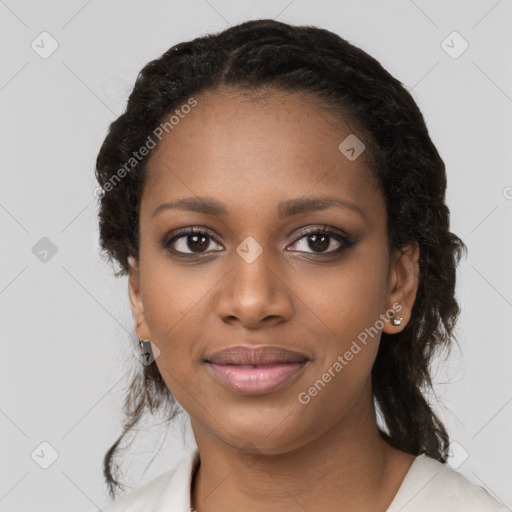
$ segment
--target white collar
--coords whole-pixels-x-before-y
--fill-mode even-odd
[[[191,509],[191,486],[193,473],[199,461],[199,452],[197,447],[187,451],[183,456],[176,467],[169,472],[171,476],[167,484],[156,501],[153,512],[189,512]]]

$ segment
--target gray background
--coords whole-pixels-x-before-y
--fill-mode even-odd
[[[463,310],[458,329],[460,346],[447,361],[440,361],[434,376],[439,403],[435,406],[454,440],[453,467],[512,507],[512,384],[509,376],[512,351],[510,324],[512,301],[511,266],[512,173],[510,152],[512,100],[511,45],[512,0],[450,1],[263,1],[192,0],[188,2],[98,0],[46,1],[0,0],[0,153],[1,163],[0,218],[3,248],[0,252],[0,331],[2,341],[0,423],[1,466],[0,511],[90,511],[107,502],[101,471],[102,456],[120,432],[120,416],[127,372],[138,363],[132,354],[133,326],[128,305],[126,280],[112,278],[112,270],[99,258],[94,171],[95,158],[109,123],[121,113],[138,71],[173,44],[253,18],[274,18],[294,24],[311,24],[330,29],[376,57],[395,76],[411,89],[426,119],[433,140],[447,165],[452,228],[468,245],[470,253],[459,269],[458,296]],[[153,464],[145,471],[162,438],[157,419],[141,428],[145,432],[130,454],[128,478],[134,488],[175,464],[184,448],[179,424],[170,432]],[[58,44],[56,51],[45,59],[31,47],[33,40],[39,52],[51,50],[49,36],[39,36],[45,30]],[[463,41],[449,34],[456,30],[470,46],[459,56]],[[185,416],[186,444],[194,443]],[[39,466],[52,462],[53,449],[58,456],[46,470]]]

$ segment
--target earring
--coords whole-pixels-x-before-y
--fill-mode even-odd
[[[145,339],[145,340],[138,338],[141,349],[142,348],[144,348],[144,343],[150,342],[152,340],[148,339]],[[137,329],[139,328],[142,323],[142,321],[139,321],[137,325]],[[137,336],[138,337],[138,333]]]
[[[401,317],[397,319],[396,317],[396,313],[397,312],[393,311],[392,323],[394,326],[398,326],[402,324],[403,318],[404,317]]]

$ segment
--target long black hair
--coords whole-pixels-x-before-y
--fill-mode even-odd
[[[433,355],[440,347],[449,348],[454,337],[453,331],[459,311],[455,297],[456,267],[467,246],[449,230],[449,211],[445,203],[446,180],[445,165],[429,136],[422,114],[408,90],[374,58],[330,31],[312,26],[294,26],[269,19],[248,21],[219,32],[175,45],[140,71],[123,114],[112,123],[97,157],[96,176],[101,188],[99,218],[100,244],[107,259],[120,267],[116,276],[128,275],[128,256],[138,259],[139,241],[139,206],[145,178],[146,157],[134,160],[133,155],[175,110],[203,92],[228,87],[244,90],[270,89],[310,93],[357,128],[367,146],[365,152],[386,203],[389,247],[399,248],[415,240],[420,248],[419,285],[410,321],[401,332],[391,335],[383,333],[372,373],[374,399],[386,424],[387,432],[379,429],[382,437],[395,447],[414,455],[424,453],[442,463],[449,439],[445,428],[430,406],[423,393],[432,386],[429,366]],[[104,473],[111,497],[115,497],[120,484],[113,472],[121,441],[137,424],[145,412],[153,413],[165,406],[169,422],[179,408],[154,362],[141,367],[130,384],[124,405],[124,429],[104,457]]]

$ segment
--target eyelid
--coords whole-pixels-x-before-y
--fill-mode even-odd
[[[292,245],[297,243],[306,236],[321,233],[327,234],[330,238],[334,238],[340,245],[337,249],[326,252],[302,251],[292,251],[295,252],[318,256],[329,256],[338,255],[346,249],[350,248],[355,244],[351,237],[341,229],[332,227],[324,224],[319,226],[303,228],[296,234],[294,240],[291,244]]]
[[[340,229],[325,225],[310,226],[302,228],[294,235],[294,239],[289,245],[295,244],[306,236],[318,233],[324,233],[333,238],[340,244],[339,248],[327,252],[291,251],[293,252],[325,256],[339,254],[345,249],[352,247],[354,243],[352,239],[347,233]],[[197,234],[206,235],[217,244],[223,247],[223,244],[218,240],[216,235],[208,228],[201,226],[187,226],[189,227],[180,228],[167,235],[162,239],[161,243],[162,249],[169,250],[170,245],[179,239],[190,235]],[[201,253],[190,253],[172,250],[173,254],[179,256],[200,258],[204,255],[210,255],[216,252],[221,252],[221,250],[208,251]]]
[[[189,235],[199,234],[208,236],[210,238],[217,244],[222,246],[221,242],[218,241],[217,236],[212,233],[209,229],[202,226],[189,226],[184,228],[180,228],[171,232],[163,238],[160,244],[163,249],[168,250],[172,243],[175,243],[178,239],[183,238]],[[201,253],[186,253],[174,250],[172,250],[173,254],[180,256],[201,257]],[[219,249],[212,252],[221,252]],[[209,254],[205,252],[204,254]]]
[[[332,227],[324,224],[325,225],[321,225],[310,227],[302,228],[295,236],[294,243],[305,235],[312,234],[319,232],[326,233],[332,235],[336,235],[344,239],[348,243],[352,241],[349,235],[341,229]]]

